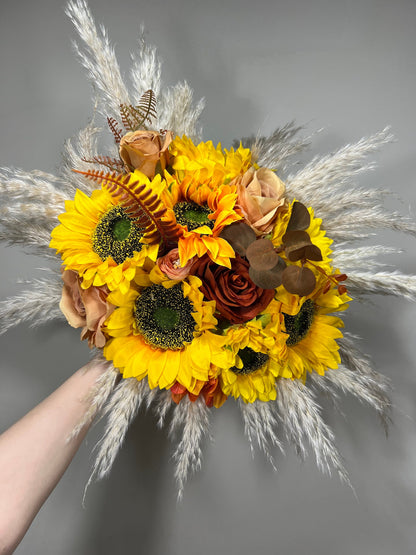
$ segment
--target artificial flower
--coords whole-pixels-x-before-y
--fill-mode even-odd
[[[214,333],[218,322],[214,316],[215,304],[211,301],[205,301],[199,288],[201,283],[197,277],[190,275],[187,279],[168,288],[161,284],[154,284],[139,291],[131,289],[125,294],[115,291],[110,294],[109,301],[117,307],[106,323],[106,332],[113,338],[104,346],[104,356],[118,367],[125,378],[134,377],[139,380],[147,376],[150,388],[171,388],[177,381],[192,393],[197,388],[200,381],[205,382],[213,377],[212,364],[221,368],[230,366],[232,359],[231,350],[224,348],[224,338]]]
[[[128,133],[121,138],[119,148],[120,157],[130,170],[139,170],[148,177],[152,179],[155,175],[158,167],[161,172],[168,166],[170,157],[168,148],[173,138],[173,133],[167,130],[164,134],[154,131],[138,130],[133,132]]]
[[[103,348],[107,339],[102,330],[104,322],[110,315],[114,309],[114,306],[107,302],[109,290],[106,286],[83,289],[80,285],[81,281],[76,271],[67,270],[61,275],[64,282],[60,304],[60,308],[70,325],[75,328],[82,328],[81,335],[81,339],[87,339],[90,348],[94,347]]]
[[[194,258],[189,259],[184,266],[181,265],[178,248],[172,248],[167,254],[162,257],[157,259],[158,266],[162,273],[166,275],[169,279],[174,280],[181,280],[188,276],[195,261]]]
[[[277,213],[285,209],[285,185],[279,178],[274,171],[267,168],[262,168],[256,169],[252,166],[243,175],[236,178],[229,185],[236,185],[238,197],[237,206],[241,211],[245,220],[251,227],[257,235],[263,235],[269,233],[273,228]]]
[[[215,264],[206,256],[198,260],[193,267],[193,273],[202,280],[201,290],[207,299],[215,301],[216,307],[222,318],[234,324],[244,323],[252,319],[265,309],[274,297],[275,289],[263,289],[255,285],[249,277],[249,266],[248,261],[237,254],[232,260],[230,269]]]
[[[50,247],[56,249],[61,254],[63,263],[66,269],[77,271],[82,279],[81,285],[85,290],[93,285],[97,287],[107,285],[110,290],[120,288],[123,292],[127,291],[136,273],[136,268],[142,266],[148,257],[153,260],[157,259],[158,245],[148,245],[142,242],[142,233],[117,200],[104,189],[98,189],[93,191],[90,197],[81,191],[77,190],[73,201],[66,201],[65,205],[66,211],[59,216],[60,224],[52,231]]]
[[[179,224],[181,228],[181,233],[178,239],[178,248],[181,265],[185,266],[188,261],[194,257],[201,257],[206,253],[214,263],[230,267],[230,258],[234,257],[234,251],[230,244],[219,236],[224,227],[242,218],[234,209],[236,200],[235,187],[223,186],[213,191],[207,184],[192,181],[188,178],[181,182],[173,180],[169,183],[169,187],[162,192],[161,196],[168,210],[168,216]]]
[[[189,137],[184,136],[175,138],[171,145],[170,150],[173,157],[172,166],[177,176],[180,181],[189,178],[196,183],[207,183],[212,189],[216,189],[222,185],[227,184],[238,176],[244,174],[252,164],[252,155],[250,150],[241,146],[237,149],[223,150],[220,143],[215,147],[211,141],[198,143],[196,146]]]

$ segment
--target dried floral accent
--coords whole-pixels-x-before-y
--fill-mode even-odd
[[[121,158],[130,171],[139,170],[151,179],[155,176],[156,172],[162,173],[169,164],[170,157],[168,148],[173,138],[173,133],[167,130],[164,134],[154,131],[148,131],[138,130],[140,131],[129,132],[121,138],[119,150]]]
[[[119,159],[112,157],[107,156],[94,156],[92,159],[82,158],[83,162],[94,164],[98,164],[106,167],[112,172],[116,172],[121,173],[124,168],[123,162]]]
[[[156,97],[153,91],[149,88],[141,97],[137,106],[133,106],[129,104],[120,104],[120,113],[124,127],[128,131],[135,131],[142,128],[146,128],[146,123],[151,124],[153,118],[157,118],[156,107]]]
[[[206,298],[216,302],[216,307],[222,318],[234,324],[244,323],[252,319],[265,309],[274,297],[274,289],[263,289],[254,284],[249,275],[249,262],[237,254],[235,258],[231,260],[231,269],[214,264],[206,255],[198,260],[193,267],[192,272],[202,280],[201,290]]]
[[[269,233],[272,229],[278,213],[285,209],[285,185],[271,169],[265,168],[256,169],[252,166],[241,176],[232,181],[230,185],[236,185],[238,195],[237,206],[241,211],[246,221],[255,232],[259,236]]]
[[[180,230],[175,221],[165,221],[161,219],[167,212],[161,201],[148,184],[142,183],[138,180],[133,180],[130,174],[126,175],[93,170],[86,172],[74,171],[83,175],[94,181],[99,183],[108,190],[113,197],[117,198],[127,215],[134,219],[134,223],[142,230],[144,238],[148,244],[154,244],[162,242],[165,247],[176,242],[179,235]]]
[[[116,144],[119,144],[123,135],[123,130],[119,127],[119,123],[112,117],[107,117],[107,122],[112,133],[114,137]]]
[[[102,330],[103,324],[113,311],[115,307],[106,301],[110,290],[105,286],[97,287],[91,287],[87,289],[82,289],[80,285],[81,280],[77,272],[70,270],[63,271],[62,278],[64,283],[61,300],[59,305],[68,322],[72,327],[77,328],[82,327],[81,335],[81,339],[87,339],[90,348],[94,347],[103,348],[107,340]]]

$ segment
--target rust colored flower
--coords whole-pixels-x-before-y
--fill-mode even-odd
[[[238,200],[236,206],[240,209],[244,216],[246,222],[250,225],[257,235],[262,235],[271,232],[277,213],[285,207],[285,185],[272,170],[265,168],[261,168],[256,170],[252,167],[242,175],[236,178],[230,185],[237,185]]]
[[[105,301],[108,295],[108,290],[106,286],[98,287],[91,287],[87,289],[82,289],[80,285],[80,279],[76,271],[69,270],[65,270],[62,275],[64,283],[60,304],[60,308],[70,325],[75,328],[82,327],[81,335],[81,339],[87,339],[90,348],[95,347],[103,348],[106,342],[106,338],[101,330],[104,322],[113,311],[114,307]]]
[[[159,132],[139,130],[140,131],[129,132],[121,138],[119,150],[120,156],[125,164],[132,170],[138,170],[145,174],[148,178],[152,179],[155,175],[158,163],[162,172],[169,163],[169,153],[168,148],[173,139],[173,133],[167,130],[163,136]]]
[[[235,258],[231,260],[231,269],[214,264],[207,256],[198,260],[193,267],[192,272],[202,280],[201,290],[206,298],[215,301],[217,309],[223,318],[234,324],[244,323],[252,319],[266,308],[273,298],[275,293],[274,289],[263,289],[255,285],[249,276],[249,263],[237,254]]]
[[[161,271],[169,278],[173,280],[181,280],[188,276],[194,263],[194,257],[188,261],[183,267],[180,264],[179,252],[178,248],[174,248],[165,255],[157,260],[157,263]]]
[[[197,380],[196,390],[192,393],[185,388],[184,386],[177,382],[171,387],[172,400],[177,404],[188,394],[190,401],[195,402],[199,396],[203,396],[208,407],[214,407],[218,408],[226,401],[227,397],[222,391],[219,382],[218,378],[212,378],[205,382]]]

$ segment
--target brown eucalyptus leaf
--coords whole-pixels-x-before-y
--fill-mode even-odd
[[[249,271],[249,275],[254,284],[263,289],[274,289],[278,287],[282,284],[282,273],[286,266],[285,261],[278,256],[278,262],[272,269],[260,271],[250,265]]]
[[[308,260],[317,261],[321,261],[323,260],[321,250],[316,245],[312,244],[306,247],[305,248],[305,258]]]
[[[285,247],[285,248],[294,246],[298,247],[306,245],[311,244],[310,235],[305,231],[297,230],[286,232],[282,238],[282,241]]]
[[[292,207],[292,211],[286,231],[286,232],[296,230],[305,230],[309,227],[310,223],[310,215],[306,206],[300,202],[296,201]]]
[[[315,289],[316,281],[314,273],[309,268],[292,265],[284,269],[282,276],[282,283],[286,290],[290,293],[302,296],[309,295]]]
[[[251,267],[258,271],[269,270],[273,268],[277,265],[279,258],[274,249],[274,245],[269,239],[261,238],[251,243],[246,250],[246,255]]]
[[[304,231],[292,231],[285,234],[283,238],[285,250],[285,253],[288,259],[293,262],[304,259],[306,254],[306,249],[312,245],[310,239],[309,235]]]
[[[219,236],[227,241],[233,248],[236,252],[242,256],[245,256],[247,247],[256,240],[256,235],[254,231],[248,225],[241,221],[237,221],[225,227]]]

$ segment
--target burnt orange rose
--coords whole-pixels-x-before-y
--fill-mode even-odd
[[[233,324],[238,324],[246,322],[252,319],[266,308],[273,298],[275,293],[274,289],[263,289],[255,285],[249,277],[249,263],[237,253],[235,258],[231,260],[231,269],[215,264],[206,256],[198,260],[193,267],[192,272],[201,279],[202,283],[200,288],[206,298],[216,302],[216,307],[221,316]]]
[[[60,304],[60,308],[70,325],[75,328],[82,327],[81,335],[81,339],[87,339],[90,348],[95,347],[103,348],[106,342],[106,338],[102,331],[102,327],[105,321],[114,310],[114,306],[106,302],[109,291],[106,286],[98,287],[91,287],[85,290],[80,287],[80,279],[76,271],[69,270],[65,270],[62,275],[64,283]]]
[[[153,131],[148,131],[138,130],[140,131],[129,132],[121,138],[119,149],[120,156],[125,164],[132,170],[139,170],[152,180],[155,175],[158,164],[162,172],[169,163],[169,153],[168,148],[173,139],[173,132],[167,131],[163,134]]]
[[[281,210],[285,208],[285,185],[272,170],[265,168],[261,168],[256,170],[252,167],[242,176],[237,177],[231,184],[237,185],[237,190],[238,198],[236,206],[240,209],[244,216],[245,220],[252,228],[258,236],[266,234],[272,230],[277,213]]]

